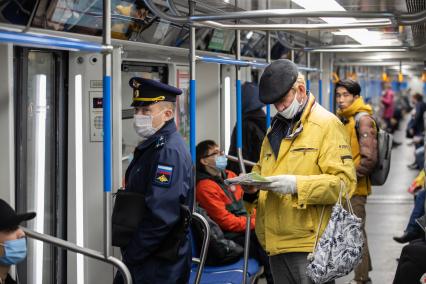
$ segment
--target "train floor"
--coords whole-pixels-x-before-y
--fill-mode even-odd
[[[373,269],[370,273],[370,277],[373,283],[382,284],[392,283],[397,266],[396,260],[399,256],[403,245],[396,242],[391,238],[395,235],[401,235],[406,227],[413,205],[413,196],[406,190],[419,171],[411,170],[406,166],[414,161],[414,147],[408,144],[412,141],[406,139],[403,130],[406,125],[405,119],[401,124],[401,130],[396,132],[394,136],[394,140],[402,144],[398,147],[394,148],[392,152],[391,169],[386,183],[382,186],[374,187],[372,193],[368,198],[366,210],[367,212],[367,218],[366,225],[368,242],[372,263]],[[336,284],[343,284],[350,283],[354,276],[353,272],[346,276],[336,280]],[[259,283],[266,283],[265,279],[260,279]]]

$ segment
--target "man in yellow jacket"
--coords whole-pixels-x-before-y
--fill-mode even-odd
[[[267,178],[271,183],[267,186],[245,188],[244,200],[249,203],[248,208],[257,206],[256,221],[256,233],[261,244],[270,257],[271,269],[275,283],[287,283],[291,284],[312,283],[306,274],[306,268],[308,264],[307,255],[312,252],[323,206],[325,206],[324,218],[320,230],[321,235],[329,220],[332,207],[336,202],[342,188],[351,195],[355,189],[356,179],[348,137],[340,120],[316,102],[314,96],[306,91],[304,76],[299,73],[296,65],[289,60],[281,59],[270,64],[265,70],[261,78],[259,88],[261,101],[266,104],[274,104],[277,113],[263,142],[259,160],[253,171]]]
[[[369,176],[375,168],[377,161],[377,130],[375,122],[371,116],[373,112],[371,106],[366,104],[360,95],[361,91],[360,85],[355,81],[349,79],[337,82],[335,86],[335,95],[338,106],[337,113],[343,123],[350,139],[350,143],[357,176],[357,187],[351,199],[351,202],[355,215],[363,220],[364,249],[361,262],[355,269],[355,275],[353,283],[358,284],[369,283],[370,279],[368,275],[372,268],[367,242],[365,227],[366,212],[365,208],[367,197],[371,192],[371,182]]]

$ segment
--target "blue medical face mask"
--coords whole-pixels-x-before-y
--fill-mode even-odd
[[[4,255],[0,257],[0,265],[8,266],[15,265],[21,262],[25,259],[27,253],[26,238],[21,238],[19,239],[6,241],[2,244],[0,244],[0,246],[3,246],[4,250]]]
[[[225,155],[219,155],[221,156],[217,156],[215,160],[216,168],[220,170],[225,170],[227,165],[227,159]]]

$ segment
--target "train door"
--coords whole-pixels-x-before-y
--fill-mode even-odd
[[[16,48],[14,61],[15,79],[15,123],[16,151],[15,155],[16,163],[16,209],[21,212],[36,211],[37,215],[34,221],[28,223],[28,227],[38,232],[55,236],[66,239],[66,203],[67,127],[67,70],[67,54],[63,52],[26,48]],[[64,251],[38,241],[28,240],[28,256],[25,262],[18,266],[18,274],[20,283],[65,283],[66,275],[66,255]]]
[[[140,62],[126,61],[122,63],[122,104],[123,108],[122,113],[122,135],[123,139],[122,143],[123,171],[123,176],[132,158],[132,154],[140,139],[135,132],[133,126],[133,119],[134,111],[132,107],[130,106],[132,102],[133,94],[132,88],[127,84],[132,77],[141,77],[160,81],[164,83],[168,83],[168,65],[160,63],[148,63]]]

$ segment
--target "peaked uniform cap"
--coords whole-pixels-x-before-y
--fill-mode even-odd
[[[18,226],[21,222],[26,221],[32,219],[36,216],[36,212],[31,212],[19,214],[17,214],[13,208],[6,202],[2,199],[0,199],[0,231],[4,230],[13,229]]]
[[[261,77],[259,87],[259,97],[261,101],[265,104],[272,104],[280,100],[284,96],[285,96],[292,87],[296,81],[298,77],[298,69],[296,64],[289,60],[285,59],[280,59],[273,62],[266,67]]]
[[[183,92],[179,89],[174,87],[155,80],[138,77],[134,77],[130,79],[129,84],[133,89],[133,100],[131,106],[135,107],[142,106],[146,106],[161,101],[176,102],[176,96],[180,95]]]

